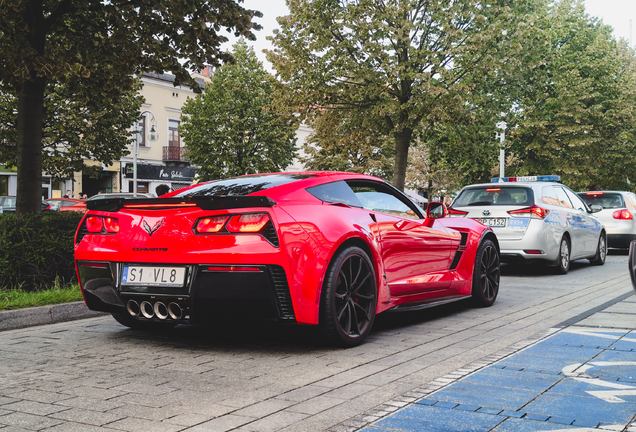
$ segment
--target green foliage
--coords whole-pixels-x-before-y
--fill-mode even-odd
[[[392,179],[394,155],[394,144],[391,139],[378,133],[377,129],[369,129],[356,122],[358,120],[355,116],[351,117],[349,111],[335,110],[327,110],[313,112],[308,123],[313,130],[303,145],[304,156],[298,158],[307,169],[314,170],[343,171],[362,173],[376,176],[388,180]]]
[[[586,14],[582,0],[562,0],[552,4],[546,25],[550,35],[550,43],[545,51],[543,66],[527,77],[528,85],[518,100],[515,122],[517,126],[507,135],[518,160],[510,175],[537,174],[559,174],[564,183],[577,190],[602,189],[631,190],[626,179],[636,179],[636,154],[633,150],[636,100],[636,66],[633,50],[613,39],[610,28]]]
[[[198,175],[202,181],[262,172],[279,171],[291,163],[294,155],[296,139],[295,133],[298,122],[292,112],[273,111],[270,106],[275,82],[258,61],[253,50],[242,40],[234,46],[235,63],[217,68],[209,83],[205,87],[204,93],[186,101],[182,110],[185,115],[180,128],[191,162],[199,166]]]
[[[197,92],[198,88],[188,71],[233,60],[231,55],[219,48],[227,39],[221,32],[228,31],[254,40],[253,30],[261,28],[250,21],[261,13],[241,8],[238,0],[70,0],[62,1],[14,0],[0,2],[0,92],[18,98],[17,122],[17,141],[2,144],[16,147],[1,152],[4,160],[15,160],[18,171],[17,215],[39,211],[43,163],[42,148],[50,148],[49,162],[56,159],[55,150],[42,143],[47,84],[64,86],[60,99],[72,95],[79,95],[77,108],[91,110],[91,120],[104,120],[110,110],[118,106],[122,98],[135,87],[134,77],[144,72],[170,72],[175,75],[175,85],[188,84]],[[92,123],[96,129],[88,145],[93,159],[114,157],[125,137],[118,140],[113,153],[102,149],[114,145],[108,140],[113,136],[97,123]],[[55,173],[57,164],[53,163],[47,167]],[[128,135],[128,131],[119,130],[122,135]],[[67,145],[73,149],[74,142]]]
[[[127,147],[133,139],[129,126],[136,122],[143,99],[138,93],[142,82],[136,77],[127,77],[131,83],[124,86],[127,90],[112,96],[108,104],[91,94],[86,94],[86,89],[79,84],[77,79],[61,85],[52,79],[46,87],[42,137],[43,171],[47,174],[59,179],[71,179],[74,172],[82,171],[88,175],[93,171],[102,170],[100,166],[85,166],[83,160],[94,160],[109,165],[128,153]],[[0,96],[0,144],[0,163],[14,167],[17,163],[17,124],[18,96],[3,92]]]
[[[83,216],[83,213],[46,211],[37,214],[25,215],[18,219],[14,214],[6,214],[0,215],[0,287],[10,288],[19,287],[27,291],[42,288],[49,288],[56,285],[64,285],[75,281],[74,248],[74,238],[77,227]]]
[[[368,0],[336,2],[329,0],[289,0],[290,15],[279,19],[281,28],[272,39],[275,49],[267,54],[282,79],[292,91],[281,95],[281,103],[305,114],[314,110],[346,109],[350,118],[357,117],[357,123],[395,140],[395,163],[392,183],[399,188],[404,187],[408,150],[419,128],[430,128],[445,111],[461,111],[466,107],[471,95],[482,81],[507,78],[509,70],[514,70],[526,54],[519,42],[527,40],[534,31],[530,22],[535,1],[479,0]]]
[[[32,307],[49,305],[79,301],[83,298],[78,284],[68,287],[62,287],[58,285],[54,285],[51,289],[32,291],[26,291],[20,288],[14,289],[0,289],[0,311],[7,310],[12,310]]]

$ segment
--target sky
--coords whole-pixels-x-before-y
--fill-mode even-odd
[[[589,15],[601,18],[607,24],[614,28],[614,35],[617,39],[622,38],[629,40],[630,36],[630,18],[632,22],[632,41],[636,41],[636,0],[584,0],[586,10]],[[272,72],[272,69],[261,50],[271,48],[271,44],[265,37],[273,34],[274,29],[279,28],[276,18],[288,14],[288,9],[284,0],[245,0],[242,6],[248,9],[258,10],[263,13],[263,18],[255,19],[264,28],[256,33],[257,41],[248,41],[248,45],[253,47],[260,61],[262,61],[268,71]],[[227,44],[227,50],[235,40]]]

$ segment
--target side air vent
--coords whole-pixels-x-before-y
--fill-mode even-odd
[[[455,254],[454,258],[452,262],[449,270],[455,270],[462,256],[464,251],[462,250],[458,250]]]
[[[272,276],[276,298],[279,309],[280,317],[285,320],[295,320],[295,316],[289,288],[285,272],[283,268],[279,266],[272,265],[268,267]]]
[[[461,232],[460,234],[461,236],[460,247],[465,247],[467,243],[468,237],[468,233],[464,232]]]
[[[279,247],[280,247],[279,241],[276,230],[274,226],[270,220],[266,225],[261,232],[261,235],[266,239],[274,246],[278,248]]]
[[[88,234],[88,231],[86,227],[86,224],[85,219],[80,226],[76,237],[76,244],[79,244],[83,238],[84,236]]]

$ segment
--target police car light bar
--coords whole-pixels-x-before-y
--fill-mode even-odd
[[[534,182],[538,181],[549,182],[556,182],[560,181],[560,176],[556,175],[546,175],[544,176],[530,176],[516,177],[512,177],[492,178],[491,182],[495,183],[512,182]]]

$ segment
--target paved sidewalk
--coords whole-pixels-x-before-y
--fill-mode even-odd
[[[405,432],[495,431],[500,432],[560,431],[573,430],[581,432],[599,430],[636,431],[636,298],[631,292],[582,316],[576,317],[551,330],[538,341],[527,341],[527,348],[520,344],[512,348],[513,353],[502,353],[503,358],[484,368],[484,362],[460,370],[437,380],[425,388],[413,392],[357,419],[361,423],[370,419],[373,423],[361,429],[350,423],[348,430],[360,430],[364,432],[396,431]]]

